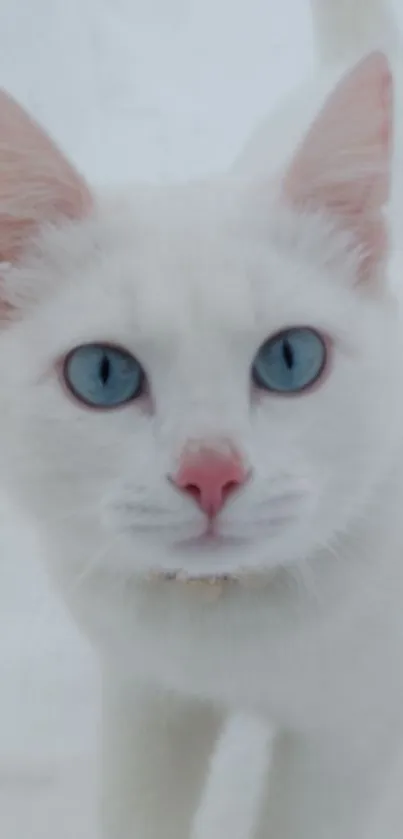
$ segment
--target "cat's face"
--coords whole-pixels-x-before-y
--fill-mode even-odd
[[[264,206],[251,189],[225,183],[137,194],[129,200],[108,202],[84,225],[47,235],[38,263],[9,274],[11,289],[35,288],[39,299],[3,337],[0,344],[1,412],[9,417],[6,446],[22,496],[41,518],[70,536],[88,522],[94,561],[128,574],[161,571],[192,576],[234,574],[298,561],[336,538],[361,511],[393,452],[399,429],[396,384],[400,362],[398,323],[387,293],[354,286],[356,259],[343,253],[345,236],[329,233],[329,226],[315,217],[302,219],[273,204]],[[190,493],[180,491],[173,481],[189,448],[238,453],[244,476],[215,517],[212,536],[209,518]],[[84,344],[97,347],[66,366],[72,350]],[[125,366],[125,379],[115,349],[127,352],[136,362]],[[276,351],[276,335],[287,337]],[[300,333],[308,329],[308,346]]]
[[[0,249],[3,259],[3,314],[14,316],[0,337],[1,460],[9,485],[69,549],[93,569],[106,567],[123,576],[156,572],[194,576],[236,575],[303,560],[322,546],[331,544],[358,518],[392,460],[400,434],[402,412],[396,384],[400,374],[400,330],[384,277],[386,235],[383,211],[388,196],[391,125],[390,75],[385,57],[376,54],[361,63],[333,93],[279,185],[242,185],[227,181],[165,189],[133,189],[124,196],[96,201],[59,153],[12,103],[1,101],[5,137],[0,152]],[[40,231],[33,251],[25,241]]]

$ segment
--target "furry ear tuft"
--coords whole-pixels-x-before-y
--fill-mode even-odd
[[[84,181],[49,137],[21,107],[3,91],[0,91],[0,262],[14,262],[20,255],[30,238],[35,234],[42,224],[55,223],[61,219],[79,219],[88,213],[92,204],[90,192]]]
[[[382,211],[389,197],[393,114],[392,91],[392,79],[388,61],[382,53],[372,53],[358,64],[340,83],[326,102],[292,161],[283,183],[283,191],[287,201],[299,209],[324,210],[335,217],[341,225],[352,232],[362,253],[361,273],[364,278],[372,274],[384,257],[387,244],[386,230]]]

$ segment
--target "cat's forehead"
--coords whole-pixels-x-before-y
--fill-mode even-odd
[[[216,325],[222,333],[227,325],[231,332],[251,330],[262,321],[269,328],[271,319],[286,322],[296,308],[295,317],[309,318],[313,304],[328,306],[330,295],[332,306],[339,293],[326,282],[320,250],[318,225],[313,236],[310,228],[301,235],[288,227],[289,213],[282,220],[281,207],[274,195],[273,200],[254,184],[239,182],[214,182],[159,189],[137,190],[121,199],[116,208],[107,207],[102,222],[110,230],[102,247],[103,261],[101,276],[96,278],[98,286],[109,286],[112,278],[114,288],[143,325],[160,319],[176,329],[189,324],[198,329],[205,325],[211,331]]]
[[[76,230],[56,237],[48,254],[50,281],[54,288],[54,269],[58,262],[62,289],[54,308],[51,302],[49,321],[61,323],[58,308],[63,307],[63,327],[66,344],[103,338],[113,341],[144,342],[168,347],[183,346],[183,337],[191,335],[194,341],[221,341],[227,338],[256,342],[272,331],[299,322],[320,326],[330,314],[333,321],[340,305],[344,309],[344,296],[326,282],[320,266],[310,265],[311,242],[306,238],[308,254],[283,239],[276,212],[274,227],[270,220],[269,207],[256,200],[249,187],[237,182],[193,185],[160,189],[140,188],[101,200],[93,217]]]
[[[215,321],[222,330],[227,322],[242,330],[255,314],[259,277],[264,273],[269,251],[267,243],[249,235],[248,203],[241,186],[230,188],[197,184],[184,187],[138,189],[102,206],[93,228],[96,244],[94,258],[89,254],[87,277],[90,293],[114,297],[117,304],[122,303],[143,329],[160,327],[161,333],[168,324],[178,329],[193,321],[201,327],[203,320],[212,327]]]

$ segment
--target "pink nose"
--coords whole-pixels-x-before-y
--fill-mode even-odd
[[[185,453],[177,473],[173,478],[173,482],[181,491],[190,495],[209,518],[214,518],[221,510],[228,498],[232,494],[244,484],[247,478],[247,474],[240,457],[235,451],[226,454],[207,448],[190,453]]]

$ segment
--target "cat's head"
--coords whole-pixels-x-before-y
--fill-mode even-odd
[[[98,567],[123,575],[182,572],[190,576],[230,575],[299,561],[338,537],[361,515],[394,456],[399,439],[402,411],[396,382],[401,370],[399,324],[386,279],[387,240],[383,213],[388,199],[391,148],[391,80],[386,58],[373,53],[340,82],[301,145],[281,183],[243,183],[226,180],[161,189],[138,187],[114,196],[94,196],[38,127],[4,96],[0,103],[0,224],[2,320],[0,343],[0,461],[8,485],[68,548],[72,564],[75,552],[95,573]]]

